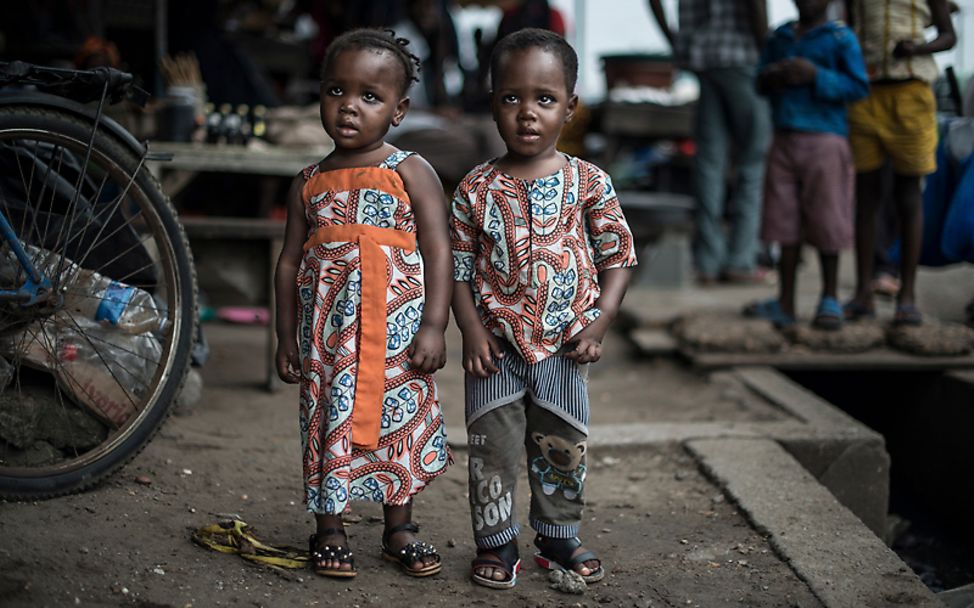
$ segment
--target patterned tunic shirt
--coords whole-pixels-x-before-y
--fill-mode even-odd
[[[636,266],[636,259],[632,234],[625,220],[609,176],[598,167],[569,155],[564,167],[549,176],[529,181],[504,174],[492,160],[473,169],[458,186],[452,203],[451,234],[456,281],[469,282],[484,325],[495,334],[508,340],[528,363],[535,363],[558,352],[567,341],[601,314],[594,304],[600,294],[597,273],[610,268]]]

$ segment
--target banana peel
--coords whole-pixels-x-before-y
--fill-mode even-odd
[[[310,556],[306,551],[286,546],[276,546],[265,543],[256,538],[251,527],[247,523],[237,519],[233,519],[207,525],[194,531],[191,536],[192,541],[200,546],[223,553],[235,553],[246,560],[274,568],[299,569],[308,567]]]

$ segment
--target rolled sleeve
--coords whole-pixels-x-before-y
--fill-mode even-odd
[[[453,263],[453,273],[455,281],[470,282],[474,275],[474,262],[477,251],[477,238],[478,230],[472,215],[472,207],[467,193],[458,187],[451,205],[450,234]]]
[[[622,212],[621,206],[610,178],[607,174],[602,174],[586,209],[586,220],[595,268],[600,272],[609,268],[632,267],[637,265],[633,236]]]

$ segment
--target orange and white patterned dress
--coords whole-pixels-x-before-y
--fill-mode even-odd
[[[305,169],[302,195],[310,231],[297,277],[299,332],[298,340],[303,367],[300,395],[300,422],[307,509],[315,513],[337,514],[344,511],[350,500],[357,499],[402,505],[445,469],[450,458],[433,376],[409,368],[407,349],[420,324],[424,302],[423,260],[417,245],[415,217],[396,166],[412,153],[399,151],[377,166],[320,171],[317,164]]]

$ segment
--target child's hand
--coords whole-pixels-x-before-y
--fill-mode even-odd
[[[580,364],[596,362],[601,358],[602,350],[602,344],[607,328],[606,323],[600,323],[601,317],[594,321],[573,337],[571,341],[566,344],[567,349],[563,356]]]
[[[781,62],[782,78],[789,86],[799,86],[809,84],[815,81],[817,70],[815,64],[803,57],[794,57]]]
[[[500,359],[504,357],[504,353],[497,338],[481,326],[479,328],[463,335],[463,367],[466,372],[481,378],[486,378],[500,371],[494,363],[494,358]]]
[[[409,358],[409,363],[411,367],[424,373],[432,373],[442,368],[446,362],[444,333],[421,324],[419,329],[415,335],[407,351]]]
[[[276,363],[278,375],[283,382],[290,384],[295,384],[301,381],[301,363],[296,342],[292,340],[287,343],[282,342],[278,344],[276,356]]]
[[[916,53],[916,43],[911,40],[902,40],[897,42],[892,52],[893,58],[902,59],[913,57]]]

